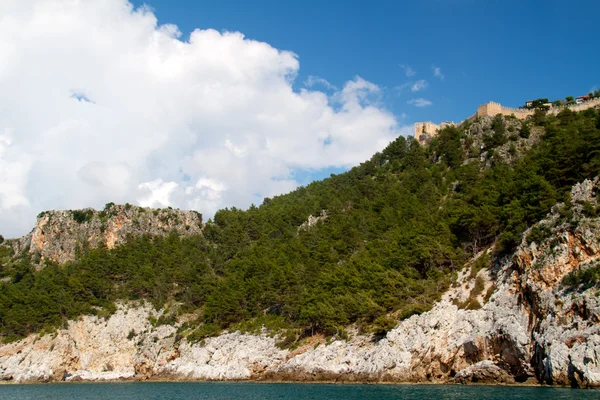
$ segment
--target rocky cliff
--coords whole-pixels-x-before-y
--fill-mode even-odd
[[[49,211],[43,212],[39,215],[34,229],[22,238],[5,241],[5,245],[12,247],[15,254],[28,253],[37,261],[48,259],[59,263],[63,263],[74,259],[78,247],[86,244],[93,248],[102,245],[110,249],[124,242],[129,235],[138,236],[145,234],[153,235],[163,235],[173,231],[183,235],[201,234],[202,228],[202,215],[195,211],[186,211],[175,209],[155,209],[145,208],[129,205],[117,205],[109,203],[101,212],[90,208],[81,210]]]
[[[557,204],[548,216],[526,232],[515,254],[492,261],[489,266],[479,269],[477,259],[470,268],[460,273],[454,285],[430,311],[401,321],[382,338],[361,334],[350,327],[351,337],[347,340],[326,341],[321,337],[308,338],[294,351],[277,347],[278,338],[265,331],[260,334],[226,333],[199,343],[191,343],[177,331],[183,321],[159,326],[156,321],[163,313],[143,304],[122,304],[111,317],[85,316],[50,334],[36,335],[0,347],[0,379],[17,382],[59,380],[146,379],[205,379],[338,380],[345,381],[541,383],[585,387],[600,387],[600,297],[597,283],[564,285],[565,278],[596,267],[600,251],[600,220],[597,216],[599,181],[595,179],[575,186],[572,191],[572,204]],[[478,257],[488,257],[489,250],[481,253]]]

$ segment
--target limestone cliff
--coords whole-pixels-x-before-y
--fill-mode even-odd
[[[101,211],[91,209],[42,212],[38,217],[35,227],[30,233],[19,239],[7,240],[4,244],[13,247],[15,255],[24,252],[40,260],[47,259],[60,263],[74,259],[77,247],[86,244],[93,248],[103,244],[110,249],[124,242],[129,235],[137,236],[145,234],[154,235],[163,235],[173,231],[185,235],[200,234],[202,230],[202,217],[198,212],[173,209],[155,209],[145,208],[129,205],[117,205],[110,203]]]
[[[212,379],[332,380],[355,381],[541,383],[590,387],[600,386],[600,300],[598,287],[568,287],[563,284],[563,279],[571,273],[594,267],[600,255],[600,218],[585,210],[598,209],[599,180],[595,179],[575,186],[572,191],[572,205],[558,204],[548,216],[527,232],[515,253],[508,257],[494,260],[489,267],[462,271],[454,285],[430,311],[399,322],[383,339],[360,333],[349,326],[350,339],[328,342],[318,337],[309,338],[294,351],[277,348],[278,337],[272,337],[265,331],[261,334],[226,333],[199,343],[190,343],[177,331],[183,321],[170,325],[151,324],[165,311],[156,311],[144,304],[123,304],[109,319],[86,315],[51,334],[31,336],[18,342],[0,346],[0,379],[14,381],[130,379]]]
[[[537,126],[532,127],[520,120],[509,116],[498,115],[494,117],[488,116],[481,117],[476,120],[465,123],[462,127],[466,135],[461,144],[467,157],[466,163],[478,159],[483,168],[489,169],[493,163],[499,161],[513,165],[525,155],[527,151],[540,142],[545,128]]]

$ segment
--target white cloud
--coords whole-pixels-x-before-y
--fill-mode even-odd
[[[395,87],[394,86],[394,90],[399,93],[397,94],[402,94],[409,91],[414,93],[423,90],[428,87],[428,82],[425,80],[419,80],[417,81],[412,81],[404,83]]]
[[[409,91],[413,83],[411,82],[408,82],[404,83],[393,88],[400,94]]]
[[[422,98],[415,98],[417,99],[412,99],[407,102],[408,104],[413,105],[417,107],[424,107],[431,106],[433,103],[429,100]]]
[[[420,91],[424,89],[428,86],[428,84],[426,80],[418,80],[412,84],[411,89],[412,92],[416,92]]]
[[[444,80],[445,76],[444,75],[441,71],[441,68],[439,67],[433,66],[432,68],[433,72],[433,76],[440,79],[440,80]]]
[[[401,65],[403,64],[399,65],[404,71],[406,76],[409,77],[415,76],[416,72],[411,66],[407,65]]]
[[[143,183],[137,186],[142,193],[139,199],[139,204],[144,207],[167,207],[171,205],[171,201],[170,197],[174,190],[180,186],[175,182],[165,182],[160,178],[159,178],[152,181]]]
[[[323,78],[317,76],[313,76],[311,75],[309,76],[308,76],[304,83],[304,84],[307,88],[311,88],[317,86],[322,86],[328,89],[332,89],[337,90],[337,87],[331,84],[330,82]]]
[[[244,207],[298,186],[292,175],[295,168],[312,169],[353,166],[365,160],[404,131],[394,116],[379,105],[380,87],[357,76],[331,95],[312,89],[293,90],[293,84],[300,68],[296,54],[272,48],[269,44],[246,39],[241,33],[195,30],[186,42],[175,25],[159,25],[149,8],[134,9],[126,0],[14,0],[0,2],[0,171],[0,233],[9,236],[21,235],[30,229],[39,210],[90,207],[100,208],[109,201],[196,209],[209,218],[218,208],[229,206]]]

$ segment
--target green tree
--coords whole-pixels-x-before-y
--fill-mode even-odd
[[[535,109],[547,109],[550,107],[546,104],[549,102],[548,98],[539,98],[537,99],[532,101],[532,103],[530,107],[528,108]]]

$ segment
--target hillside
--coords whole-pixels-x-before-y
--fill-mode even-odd
[[[58,326],[75,327],[68,321],[85,314],[123,321],[129,301],[147,301],[159,314],[144,307],[129,340],[141,335],[154,335],[163,350],[176,351],[173,359],[159,361],[170,370],[150,367],[147,373],[186,376],[186,351],[201,351],[230,336],[206,339],[224,332],[261,332],[261,327],[279,335],[277,340],[250,335],[253,345],[268,350],[264,376],[336,376],[329,345],[313,352],[307,351],[317,337],[329,338],[355,357],[378,358],[370,349],[388,352],[381,359],[392,359],[394,366],[351,364],[355,379],[395,380],[458,379],[469,381],[483,369],[485,374],[493,372],[497,381],[536,379],[553,383],[591,385],[600,380],[581,373],[587,378],[544,376],[544,359],[552,352],[538,336],[549,309],[548,290],[563,304],[577,304],[579,291],[588,298],[598,286],[598,271],[587,261],[596,259],[596,248],[588,246],[586,262],[566,263],[574,257],[554,258],[558,272],[531,271],[532,260],[556,247],[567,234],[596,224],[596,181],[587,181],[586,198],[570,193],[574,185],[596,176],[600,170],[600,114],[593,109],[578,113],[566,110],[555,116],[536,115],[532,120],[518,121],[510,117],[483,118],[457,127],[447,127],[426,146],[401,136],[380,153],[350,171],[265,201],[259,208],[221,210],[200,231],[188,233],[177,224],[157,235],[148,226],[110,250],[100,242],[95,246],[81,245],[74,258],[59,264],[54,256],[37,259],[25,250],[10,256],[15,242],[5,247],[0,288],[0,334],[9,342],[39,331],[54,332]],[[461,344],[458,356],[431,352],[428,366],[405,360],[423,358],[423,352],[400,339],[406,334],[452,350],[447,331],[431,331],[431,335],[447,334],[444,338],[429,337],[423,330],[435,315],[443,326],[452,327],[451,317],[467,321],[471,328],[461,334],[480,332],[472,345]],[[597,314],[589,308],[575,315],[595,330]],[[247,378],[254,375],[199,372],[192,377]],[[507,322],[503,335],[498,336],[498,314],[522,313]],[[29,338],[3,349],[8,358],[14,348],[33,345]],[[563,279],[574,288],[558,293]],[[271,357],[290,361],[275,368]],[[575,335],[569,350],[584,342]],[[100,324],[87,316],[78,323]],[[577,237],[596,237],[596,229]],[[402,345],[411,356],[396,354]],[[539,222],[546,217],[562,225]],[[405,375],[408,364],[415,376]],[[395,341],[394,351],[384,347]],[[496,322],[485,326],[486,317]],[[512,341],[508,348],[500,339]],[[415,325],[423,331],[415,336]]]

